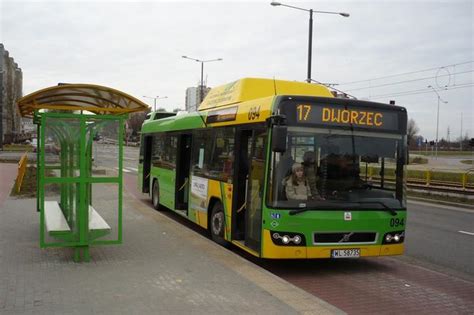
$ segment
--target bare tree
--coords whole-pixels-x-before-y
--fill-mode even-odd
[[[132,130],[132,135],[138,135],[139,132],[143,123],[148,112],[137,112],[139,113],[135,113],[131,114],[127,122],[128,123],[128,127]]]
[[[407,130],[408,143],[411,144],[415,144],[413,143],[415,139],[415,138],[419,131],[419,128],[416,123],[415,120],[410,118],[408,121]]]

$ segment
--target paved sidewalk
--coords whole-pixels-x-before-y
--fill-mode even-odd
[[[77,264],[72,261],[72,249],[39,249],[39,217],[35,209],[35,199],[7,199],[0,208],[0,314],[222,314],[333,314],[341,311],[210,241],[197,233],[155,211],[124,191],[124,245],[92,247],[91,252],[91,262]]]
[[[18,165],[14,163],[0,163],[0,210],[3,203],[8,197],[15,182],[16,177],[18,172]]]

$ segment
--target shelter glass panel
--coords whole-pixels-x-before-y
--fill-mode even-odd
[[[110,241],[117,240],[119,231],[118,227],[119,217],[119,185],[116,183],[94,183],[89,185],[90,200],[89,213],[89,233],[91,240],[99,240],[103,241],[106,240]],[[128,211],[126,215],[131,215]]]
[[[41,146],[41,141],[38,146],[38,150],[43,150],[44,155],[45,177],[76,177],[80,176],[79,166],[80,152],[80,119],[68,118],[46,117],[46,123],[44,127],[44,147]]]
[[[86,137],[85,151],[86,161],[86,170],[88,177],[114,177],[118,176],[119,158],[119,120],[103,120],[99,118],[88,119],[86,126],[87,130]]]

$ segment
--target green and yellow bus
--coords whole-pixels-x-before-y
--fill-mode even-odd
[[[224,245],[232,243],[257,257],[279,259],[346,258],[403,254],[404,248],[406,213],[407,112],[404,107],[336,97],[323,85],[267,79],[245,78],[211,90],[196,112],[161,118],[152,115],[143,125],[140,151],[138,185],[141,192],[149,194],[156,209],[161,205],[174,211],[208,230],[213,240]]]

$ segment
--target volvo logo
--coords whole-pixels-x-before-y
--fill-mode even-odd
[[[351,232],[347,234],[344,234],[341,240],[339,240],[339,243],[349,242],[350,238],[354,233],[355,232]]]

